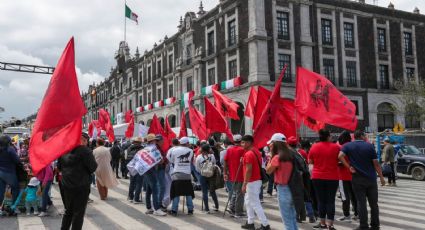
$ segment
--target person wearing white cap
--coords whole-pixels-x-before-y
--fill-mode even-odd
[[[180,145],[172,148],[168,151],[167,156],[168,161],[173,165],[173,168],[171,174],[172,183],[171,184],[170,197],[172,201],[172,208],[170,214],[176,217],[180,200],[180,196],[185,196],[189,215],[193,215],[193,210],[194,208],[192,200],[194,197],[194,192],[193,187],[191,181],[191,164],[193,157],[193,151],[189,147],[189,137],[182,137],[179,141]]]
[[[21,191],[17,199],[12,207],[12,210],[15,210],[18,203],[19,204],[20,203],[23,193],[25,193],[25,203],[26,213],[28,217],[30,213],[32,207],[34,211],[34,215],[38,215],[38,210],[39,198],[37,195],[37,191],[41,192],[40,187],[40,182],[36,177],[32,177],[29,182],[27,188],[26,186],[25,190]]]

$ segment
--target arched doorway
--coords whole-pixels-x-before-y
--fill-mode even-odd
[[[159,117],[159,120],[162,127],[164,127],[164,126],[165,122],[164,124],[165,120],[163,117]]]
[[[170,125],[171,128],[172,126],[172,128],[176,127],[176,116],[172,114],[170,115],[168,115],[168,121]]]
[[[379,104],[377,108],[378,112],[377,116],[378,126],[378,132],[381,132],[385,130],[386,129],[393,129],[394,125],[394,116],[395,108],[392,104],[385,102],[380,104]]]
[[[239,134],[244,135],[245,133],[245,124],[244,119],[245,121],[244,112],[244,106],[242,103],[238,102],[235,102],[239,105],[238,112],[239,120],[235,120],[231,119],[230,123],[231,132],[234,134]]]
[[[415,129],[419,129],[421,128],[420,123],[421,108],[416,104],[407,104],[405,108],[405,124],[406,128]]]

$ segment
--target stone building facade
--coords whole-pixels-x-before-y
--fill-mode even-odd
[[[178,126],[182,109],[181,102],[184,93],[194,90],[194,104],[203,112],[203,88],[224,82],[240,76],[243,84],[237,87],[221,89],[220,91],[240,104],[240,121],[231,121],[232,132],[251,133],[252,120],[243,117],[243,111],[246,104],[251,86],[261,85],[269,88],[273,87],[282,67],[287,64],[288,68],[281,91],[283,97],[293,98],[295,93],[294,87],[296,67],[302,66],[325,75],[349,98],[356,104],[359,127],[374,132],[393,127],[397,122],[408,128],[420,128],[421,124],[417,118],[405,112],[405,106],[402,99],[393,86],[395,81],[405,81],[412,79],[417,82],[425,80],[425,56],[419,54],[425,52],[425,18],[416,7],[413,13],[398,10],[392,5],[381,7],[367,4],[363,1],[333,0],[221,0],[216,7],[207,12],[200,5],[198,13],[189,12],[180,18],[177,32],[173,36],[163,38],[159,45],[155,43],[152,49],[140,54],[138,50],[131,56],[128,45],[122,41],[115,56],[117,65],[111,69],[110,76],[102,83],[90,86],[87,93],[83,94],[83,99],[89,111],[83,119],[86,126],[93,119],[97,119],[97,109],[106,108],[114,118],[119,118],[128,110],[138,111],[136,117],[138,122],[149,123],[154,113],[161,119],[168,118],[172,126]],[[168,98],[174,98],[175,102],[167,105],[155,102],[171,101]],[[303,130],[301,135],[308,135],[309,131]]]

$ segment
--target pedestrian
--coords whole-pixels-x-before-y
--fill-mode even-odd
[[[288,184],[292,174],[293,168],[293,161],[295,157],[295,153],[287,146],[286,139],[284,135],[279,133],[274,134],[269,142],[268,141],[272,155],[272,159],[268,164],[266,170],[268,174],[273,174],[275,179],[274,183],[276,184],[278,195],[279,208],[281,213],[281,217],[284,224],[286,230],[297,230],[296,212],[292,195],[290,188]]]
[[[96,171],[97,165],[91,149],[87,147],[89,139],[89,135],[83,132],[80,141],[81,144],[68,153],[59,158],[58,163],[58,168],[62,173],[62,182],[61,180],[65,198],[65,213],[62,220],[61,230],[69,230],[72,224],[72,229],[82,229],[86,207],[90,192],[90,175]]]
[[[138,174],[137,172],[134,176],[130,175],[130,179],[128,196],[128,200],[134,204],[138,204],[142,203],[142,195],[141,195],[143,184],[143,175]],[[142,142],[143,142],[143,138],[139,137],[134,137],[131,144],[128,148],[127,150],[129,156],[133,156],[134,157],[137,153],[139,150],[143,149]]]
[[[221,152],[220,150],[220,163],[223,167],[225,155],[227,154],[227,150],[231,147],[233,146],[233,142],[231,141],[230,140],[230,139],[226,137],[224,141],[223,142],[224,148]]]
[[[222,167],[220,161],[220,152],[216,145],[216,142],[214,138],[212,137],[211,136],[208,140],[208,144],[210,145],[211,152],[213,153],[216,160],[217,160],[216,165],[220,167],[220,168]]]
[[[193,187],[191,181],[191,165],[192,159],[194,155],[192,150],[189,147],[189,137],[183,137],[179,140],[180,146],[176,146],[170,149],[167,154],[167,158],[172,165],[173,165],[171,173],[171,180],[172,180],[170,192],[170,197],[172,201],[171,215],[175,216],[177,215],[180,198],[180,196],[184,196],[186,199],[186,203],[189,215],[193,215],[194,206],[192,200],[195,197]]]
[[[41,191],[40,182],[36,177],[32,177],[29,182],[25,190],[22,190],[19,195],[12,208],[12,210],[15,210],[17,205],[19,204],[24,193],[25,193],[25,203],[26,215],[29,216],[31,215],[31,207],[34,211],[34,215],[38,215],[39,213],[38,206],[40,202],[39,197],[37,194],[41,194]]]
[[[119,166],[121,155],[121,148],[120,148],[118,140],[115,140],[113,143],[113,145],[110,150],[111,155],[112,159],[111,164],[113,171],[115,171],[116,177],[117,179],[121,179],[118,174],[119,172]]]
[[[382,153],[382,162],[385,164],[389,165],[391,169],[391,171],[388,175],[388,185],[391,186],[397,186],[396,184],[395,165],[395,150],[393,144],[388,137],[384,139],[384,147]]]
[[[385,180],[382,174],[381,167],[378,161],[376,152],[373,145],[365,141],[366,137],[363,131],[357,130],[354,134],[355,141],[348,143],[343,146],[338,159],[343,163],[345,167],[349,168],[352,173],[352,183],[354,194],[357,200],[357,207],[359,216],[360,226],[355,229],[362,230],[371,229],[372,230],[376,230],[380,229],[378,200],[377,173],[379,176],[382,187],[385,185]],[[369,204],[371,215],[370,229],[369,229],[367,201]],[[348,156],[349,162],[345,161],[345,156]]]
[[[340,181],[339,182],[339,188],[341,196],[342,201],[343,217],[337,219],[340,221],[351,222],[351,219],[355,220],[358,220],[357,201],[353,191],[352,182],[352,176],[351,171],[342,164],[342,162],[339,162],[338,167],[338,172]],[[352,138],[348,131],[343,131],[338,138],[338,142],[341,147],[348,143],[350,143]],[[350,210],[352,204],[354,215],[353,219],[351,217]],[[345,156],[345,161],[349,162],[348,158],[349,157]]]
[[[162,201],[162,206],[164,207],[168,207],[171,203],[172,201],[170,197],[170,193],[172,181],[171,175],[173,171],[173,166],[168,162],[165,169],[165,190],[164,197]],[[171,141],[172,146],[171,147],[167,152],[167,161],[168,159],[168,153],[174,148],[179,146],[179,139],[175,138]],[[187,144],[187,147],[190,147],[190,144]]]
[[[158,173],[158,168],[156,164],[155,166],[148,170],[144,175],[144,179],[147,187],[146,191],[145,200],[147,210],[145,214],[152,214],[158,216],[165,216],[166,214],[162,209],[161,211],[161,206],[159,198]],[[144,148],[149,151],[154,151],[159,152],[157,145],[157,137],[153,134],[147,134],[147,146]],[[150,202],[152,197],[152,203]],[[153,209],[151,208],[153,203]]]
[[[11,138],[6,135],[0,136],[0,204],[2,204],[4,199],[5,190],[7,185],[11,186],[12,200],[14,202],[18,196],[19,192],[19,187],[18,180],[16,172],[16,166],[20,163],[19,159],[15,150],[11,145]],[[2,211],[0,209],[0,216],[2,215]]]
[[[50,196],[50,191],[54,176],[53,175],[53,169],[51,163],[44,168],[37,174],[37,178],[40,182],[41,180],[42,188],[42,194],[41,211],[39,215],[39,217],[43,217],[48,215],[47,211],[48,207],[52,205],[52,202]]]
[[[274,174],[269,174],[268,177],[267,189],[267,193],[270,197],[273,196],[273,190],[275,189],[274,178]],[[271,154],[270,149],[268,146],[264,146],[266,147],[263,147],[264,154],[266,155],[266,164],[267,166],[270,162],[272,158]]]
[[[261,169],[262,165],[261,159],[261,154],[258,149],[253,146],[254,140],[251,135],[246,135],[242,138],[241,145],[245,151],[243,159],[243,164],[244,180],[241,191],[245,194],[245,202],[247,213],[247,222],[241,226],[244,229],[255,229],[254,220],[256,215],[260,219],[261,225],[260,230],[266,230],[270,229],[269,223],[266,217],[259,198],[260,190],[262,187]]]
[[[204,206],[205,213],[209,214],[210,212],[208,201],[208,193],[209,193],[214,202],[214,206],[213,211],[218,212],[219,206],[217,195],[214,189],[210,189],[211,185],[210,184],[209,179],[213,178],[215,168],[216,164],[216,159],[213,153],[209,144],[203,144],[201,147],[201,152],[196,159],[195,168],[199,172],[200,176],[200,181],[202,193],[202,197]]]
[[[229,193],[229,207],[227,211],[236,218],[240,218],[245,216],[243,211],[244,203],[244,194],[241,192],[243,180],[243,176],[242,161],[245,150],[241,146],[242,135],[237,134],[233,136],[234,141],[234,145],[228,148],[226,153],[224,157],[223,165],[224,179],[226,183]]]
[[[105,142],[102,138],[97,138],[97,148],[93,152],[96,162],[98,166],[95,172],[96,178],[96,182],[101,201],[102,200],[106,200],[108,195],[108,189],[116,187],[119,183],[114,175],[112,168],[110,164],[111,160],[111,155],[109,149],[104,146]]]
[[[165,171],[168,164],[168,160],[166,156],[167,154],[168,149],[164,149],[164,139],[162,135],[159,134],[155,136],[157,148],[159,152],[160,151],[162,158],[161,162],[158,163],[156,167],[157,171],[157,175],[158,193],[158,198],[161,210],[165,212],[167,211],[167,209],[164,205],[163,203],[165,192],[166,194],[165,188],[166,190]]]
[[[308,155],[309,159],[308,161],[310,165],[313,165],[312,176],[312,180],[315,190],[318,202],[318,206],[320,222],[313,228],[326,229],[335,229],[333,225],[335,213],[335,198],[339,183],[338,170],[338,155],[340,150],[339,146],[331,141],[330,131],[322,128],[319,132],[319,142],[313,144]]]
[[[129,179],[128,174],[127,164],[133,159],[133,156],[129,155],[131,156],[128,155],[128,151],[127,151],[130,146],[131,146],[131,142],[129,141],[125,141],[121,146],[122,151],[121,152],[122,156],[121,154],[120,164],[121,162],[121,170],[122,178],[127,179]]]

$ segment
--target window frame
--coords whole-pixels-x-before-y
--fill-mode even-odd
[[[323,68],[324,74],[328,80],[332,82],[335,86],[336,84],[335,63],[335,59],[324,58],[323,61]],[[330,76],[330,71],[332,71],[332,76]]]
[[[377,39],[378,47],[378,52],[387,52],[387,38],[386,29],[384,28],[379,28],[377,29],[377,33],[378,41]]]
[[[276,12],[277,28],[277,38],[279,39],[286,40],[290,40],[290,30],[289,17],[289,12],[279,10]]]
[[[358,75],[357,70],[357,62],[355,61],[346,61],[346,86],[349,87],[358,87],[357,76]],[[354,74],[354,79],[353,77]]]
[[[236,19],[232,19],[227,22],[228,30],[228,32],[227,37],[228,41],[227,43],[228,47],[232,47],[232,46],[236,45],[237,38],[236,25]]]
[[[328,45],[332,46],[333,44],[333,24],[332,26],[333,21],[331,19],[323,18],[321,20],[322,42],[323,45]]]
[[[344,42],[345,48],[355,48],[355,42],[354,27],[354,23],[349,22],[345,22],[343,23],[344,31]]]
[[[404,49],[406,57],[407,56],[412,56],[413,54],[413,36],[411,32],[405,32],[407,31],[403,32]]]

